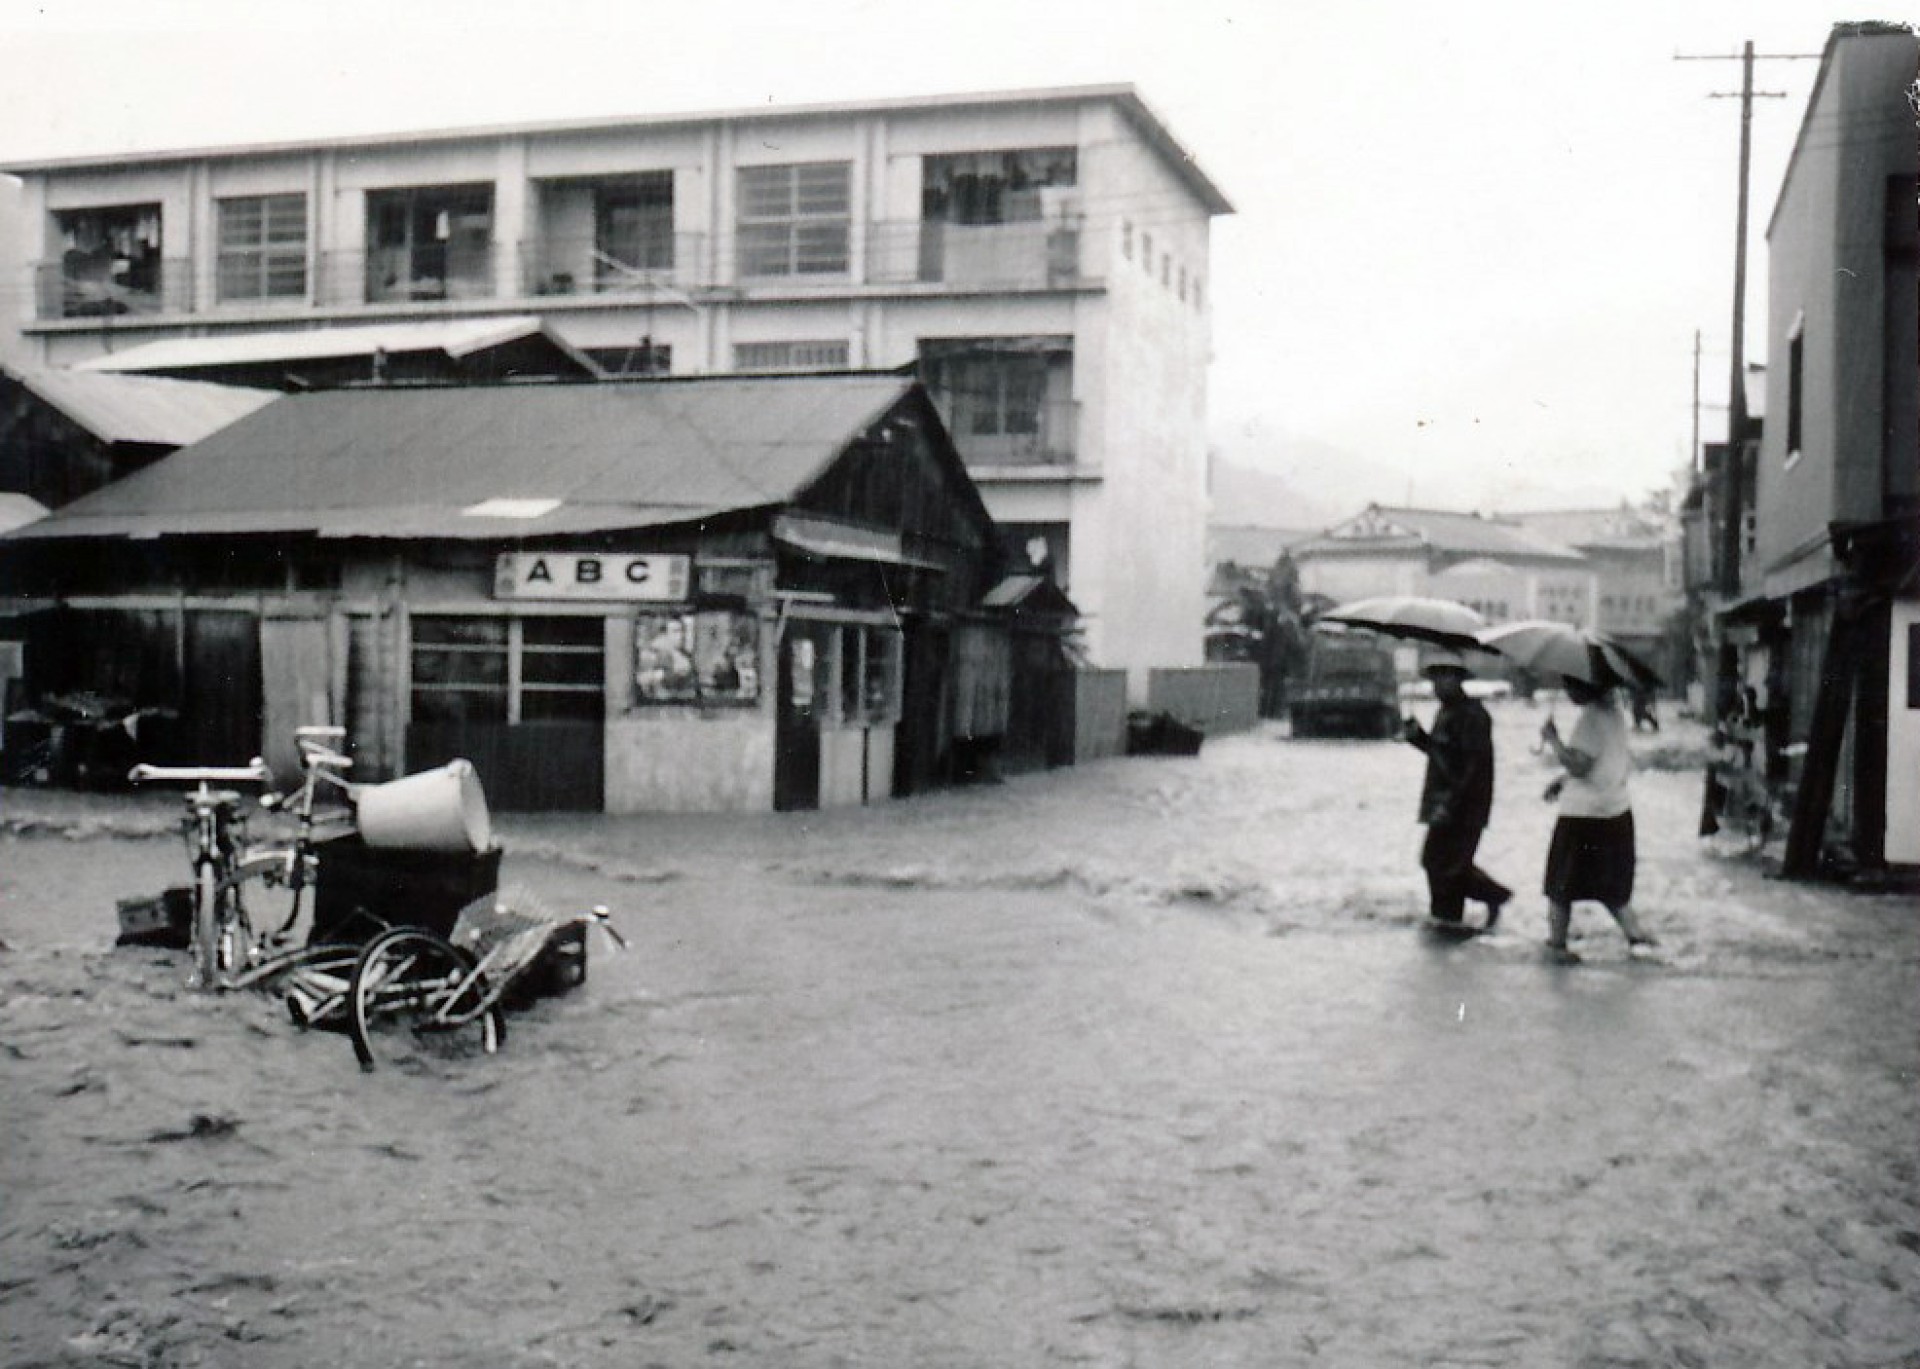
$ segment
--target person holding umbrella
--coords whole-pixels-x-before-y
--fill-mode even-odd
[[[1491,720],[1484,706],[1464,691],[1469,672],[1463,656],[1444,648],[1429,655],[1421,670],[1432,682],[1440,706],[1430,733],[1409,717],[1404,724],[1403,738],[1427,755],[1418,819],[1428,827],[1420,859],[1428,881],[1431,917],[1438,923],[1462,924],[1467,900],[1482,902],[1487,910],[1483,930],[1492,930],[1512,892],[1473,863],[1490,814],[1494,784],[1494,755]]]
[[[1561,963],[1576,964],[1580,958],[1568,945],[1572,906],[1581,899],[1603,903],[1627,938],[1630,950],[1658,944],[1640,925],[1631,907],[1636,865],[1636,842],[1629,790],[1631,767],[1627,725],[1608,684],[1568,674],[1563,678],[1568,699],[1580,709],[1571,735],[1563,742],[1552,718],[1541,727],[1541,740],[1565,772],[1550,783],[1544,796],[1560,805],[1546,863],[1544,890],[1549,906],[1548,952]]]

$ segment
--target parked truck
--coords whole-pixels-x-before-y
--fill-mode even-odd
[[[1289,691],[1289,711],[1294,737],[1344,736],[1387,739],[1399,734],[1401,727],[1397,673],[1392,650],[1375,639],[1355,633],[1337,633],[1319,629],[1310,634],[1310,647],[1304,678]]]

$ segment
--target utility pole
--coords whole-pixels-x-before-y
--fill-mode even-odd
[[[1701,331],[1697,328],[1694,335],[1692,389],[1692,427],[1689,454],[1689,470],[1696,479],[1701,474],[1700,418],[1700,387]]]
[[[1715,92],[1709,98],[1738,98],[1741,102],[1734,296],[1733,300],[1728,424],[1724,459],[1718,482],[1722,498],[1716,502],[1721,522],[1716,530],[1722,555],[1720,593],[1729,601],[1738,597],[1741,582],[1740,567],[1744,525],[1744,500],[1748,414],[1745,391],[1744,335],[1752,104],[1756,98],[1786,98],[1786,92],[1756,92],[1752,86],[1755,60],[1808,60],[1819,54],[1755,54],[1752,40],[1747,40],[1738,56],[1675,54],[1675,61],[1740,61],[1743,69],[1740,93]],[[1719,654],[1716,701],[1728,698],[1736,665],[1731,649],[1723,642]]]

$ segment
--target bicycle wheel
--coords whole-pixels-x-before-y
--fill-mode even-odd
[[[371,1071],[381,1062],[417,1068],[439,1061],[454,1061],[496,1052],[505,1036],[505,1023],[498,1007],[488,1001],[487,986],[470,955],[433,933],[413,928],[395,928],[372,940],[362,952],[353,972],[347,996],[351,1037],[362,1068]]]

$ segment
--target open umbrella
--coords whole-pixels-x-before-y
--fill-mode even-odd
[[[1661,682],[1657,672],[1614,639],[1563,623],[1545,620],[1526,620],[1485,629],[1477,634],[1478,644],[1529,671],[1575,679],[1602,689],[1620,685],[1651,687]]]
[[[1478,647],[1476,634],[1487,627],[1485,619],[1476,611],[1456,601],[1412,596],[1379,596],[1342,604],[1321,614],[1317,621],[1367,629],[1384,635],[1459,649]]]

